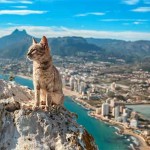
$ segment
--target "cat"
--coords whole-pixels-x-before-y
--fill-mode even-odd
[[[38,44],[34,38],[33,39],[32,45],[29,48],[27,55],[27,58],[32,61],[33,61],[33,81],[35,93],[35,101],[34,108],[38,108],[40,105],[40,101],[42,102],[43,100],[46,105],[45,109],[49,111],[52,107],[52,105],[56,105],[57,107],[55,108],[59,108],[59,106],[62,106],[64,101],[64,95],[62,89],[62,81],[59,72],[55,66],[54,66],[52,61],[52,57],[50,53],[50,48],[49,48],[47,39],[44,35],[39,43]]]

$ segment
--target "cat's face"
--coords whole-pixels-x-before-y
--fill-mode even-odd
[[[30,60],[35,61],[39,61],[40,62],[44,60],[49,54],[49,52],[48,43],[45,43],[41,40],[40,44],[39,42],[38,44],[33,38],[33,43],[32,44],[29,48],[27,55],[27,58]],[[47,42],[47,38],[46,41]]]
[[[27,54],[27,56],[29,59],[34,61],[35,60],[39,60],[45,55],[46,51],[43,46],[39,43],[37,44],[35,44],[31,45]]]

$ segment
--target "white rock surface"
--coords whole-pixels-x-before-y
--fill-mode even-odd
[[[75,119],[76,115],[71,113],[64,108],[61,109],[59,113],[54,112],[46,112],[41,109],[37,110],[33,110],[28,106],[32,105],[31,101],[33,96],[33,92],[26,88],[6,81],[0,80],[0,98],[1,96],[0,103],[0,150],[95,150],[97,149],[94,143],[92,136],[88,134],[86,130],[81,126],[77,124]]]

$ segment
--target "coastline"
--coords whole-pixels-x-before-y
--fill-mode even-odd
[[[140,149],[141,150],[148,150],[150,149],[149,145],[148,147],[146,143],[143,138],[144,137],[142,137],[139,135],[135,133],[130,130],[125,129],[124,127],[119,124],[119,123],[108,120],[99,116],[92,114],[92,112],[88,114],[90,115],[90,116],[95,118],[96,119],[100,120],[113,126],[118,127],[121,132],[122,135],[129,135],[134,137],[138,140],[140,145],[138,146]],[[73,98],[73,102],[74,101],[78,103],[84,107],[84,108],[89,110],[90,109],[94,111],[95,109],[96,111],[96,107],[92,106],[89,104],[88,104],[84,101],[79,99],[80,96],[82,96],[78,93],[74,91],[68,90],[70,89],[63,88],[63,91],[66,96],[69,96]]]
[[[64,95],[67,96],[72,97],[75,102],[79,103],[85,108],[91,110],[96,110],[96,107],[92,106],[86,102],[82,100],[78,97],[82,96],[78,93],[74,91],[72,91],[66,88],[63,88]]]
[[[17,74],[16,76],[30,80],[33,80],[33,78],[28,76],[26,76],[22,74]]]
[[[144,139],[144,138],[130,130],[125,128],[119,123],[112,120],[107,119],[100,115],[97,115],[92,112],[89,114],[91,117],[95,117],[94,118],[102,121],[109,124],[110,125],[117,127],[119,130],[118,134],[123,135],[129,135],[134,137],[138,140],[139,144],[140,145],[136,147],[139,147],[140,149],[141,150],[149,150],[150,148],[146,143]]]
[[[149,145],[148,147],[146,143],[144,140],[141,136],[136,134],[131,131],[125,129],[120,125],[116,122],[108,121],[110,120],[100,118],[95,115],[92,115],[90,112],[89,114],[90,116],[102,121],[107,123],[115,127],[117,127],[121,130],[123,135],[129,135],[135,137],[137,140],[138,138],[138,140],[140,144],[138,147],[141,149],[139,150],[148,150],[150,149]],[[67,96],[71,97],[73,100],[74,101],[79,104],[86,109],[95,111],[96,109],[96,107],[92,106],[86,102],[80,99],[81,95],[78,93],[74,91],[69,90],[71,89],[63,88],[64,95]],[[32,78],[28,76],[18,74],[17,76],[16,74],[16,76],[30,80],[32,80]]]

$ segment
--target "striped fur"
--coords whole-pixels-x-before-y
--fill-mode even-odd
[[[58,106],[63,105],[64,99],[64,97],[62,89],[62,83],[60,75],[58,71],[52,62],[52,58],[50,54],[50,51],[47,40],[45,36],[43,36],[40,43],[37,43],[33,38],[33,43],[29,49],[28,53],[27,54],[28,58],[33,61],[33,79],[35,94],[35,107],[39,107],[40,103],[40,101],[46,101],[46,108],[49,109],[53,104]]]

